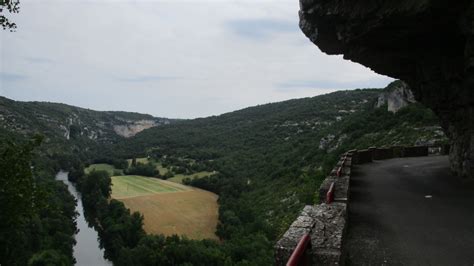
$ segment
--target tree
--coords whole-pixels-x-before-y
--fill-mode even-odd
[[[52,265],[65,266],[69,264],[68,260],[65,256],[60,254],[54,250],[46,250],[40,252],[36,254],[29,260],[28,265],[31,266],[45,266]]]
[[[5,10],[10,13],[18,13],[19,11],[19,0],[0,0],[0,24],[3,28],[4,30],[9,29],[12,31],[17,28],[16,24],[12,22],[10,22],[8,18],[4,15],[4,10]]]
[[[31,167],[31,161],[33,154],[33,149],[41,144],[42,138],[36,136],[36,138],[24,144],[18,144],[8,141],[2,141],[0,144],[0,238],[0,264],[11,265],[22,250],[17,247],[22,245],[26,237],[22,229],[28,224],[35,212],[40,202],[37,193]]]

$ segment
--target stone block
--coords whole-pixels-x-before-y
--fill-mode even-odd
[[[275,244],[275,261],[276,265],[285,265],[290,257],[293,251],[304,234],[310,233],[314,225],[314,218],[312,218],[316,216],[315,209],[314,211],[315,206],[306,205],[298,217],[292,224],[279,241]]]
[[[381,160],[390,159],[394,157],[394,153],[392,148],[378,148],[373,150],[373,160]]]
[[[360,150],[358,151],[356,156],[354,156],[356,160],[353,162],[356,164],[362,164],[372,162],[372,150],[368,150],[369,149],[365,150]]]
[[[428,156],[428,147],[426,146],[416,146],[412,147],[404,147],[403,152],[403,157],[413,157]]]

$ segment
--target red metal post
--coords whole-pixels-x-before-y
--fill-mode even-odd
[[[308,265],[310,265],[310,258],[308,258],[308,252],[306,252],[310,247],[311,249],[311,240],[310,235],[307,233],[303,235],[303,236],[298,243],[297,246],[290,257],[286,265],[287,266]]]
[[[341,177],[342,175],[343,170],[342,172],[342,167],[343,166],[339,167],[336,173],[337,177]]]
[[[326,199],[326,203],[329,204],[333,202],[334,200],[334,196],[335,184],[336,183],[332,182],[328,191],[327,190]]]

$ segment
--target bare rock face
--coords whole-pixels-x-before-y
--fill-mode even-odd
[[[127,138],[131,137],[146,129],[157,126],[158,125],[155,121],[151,120],[139,120],[137,121],[129,121],[129,123],[122,125],[114,125],[113,129],[117,135]]]
[[[416,100],[433,109],[440,119],[443,128],[451,143],[450,157],[452,170],[458,175],[474,177],[474,0],[408,0],[388,1],[366,0],[353,1],[331,0],[300,0],[300,27],[308,38],[327,54],[343,54],[345,58],[369,67],[376,72],[403,80],[411,87]]]
[[[387,108],[389,112],[395,113],[404,107],[408,106],[411,103],[415,103],[416,101],[414,97],[413,93],[409,88],[407,84],[402,81],[396,81],[389,85],[389,89],[380,94],[377,101],[376,106],[378,108],[382,107],[383,105],[387,104]]]

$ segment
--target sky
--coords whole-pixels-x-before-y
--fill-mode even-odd
[[[345,60],[340,56],[329,56],[323,53],[305,37],[298,26],[298,14],[299,6],[297,0],[186,0],[153,1],[148,0],[20,0],[20,14],[8,15],[18,26],[16,32],[0,31],[0,95],[14,100],[59,102],[96,110],[116,110],[146,113],[161,117],[178,118],[193,118],[217,115],[251,106],[290,99],[320,95],[343,89],[385,87],[392,79],[375,73],[362,65]]]

